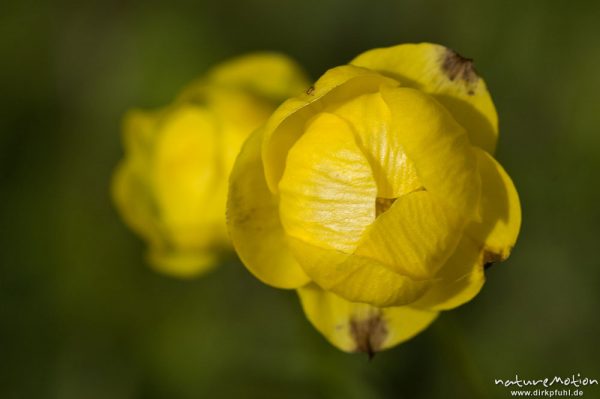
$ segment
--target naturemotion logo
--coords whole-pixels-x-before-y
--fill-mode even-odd
[[[588,378],[579,373],[561,377],[562,376],[547,377],[535,379],[522,378],[517,374],[512,379],[494,379],[494,384],[509,388],[524,388],[526,389],[514,390],[509,391],[511,396],[520,397],[579,397],[583,396],[584,392],[578,388],[591,386],[600,384],[596,378]],[[577,388],[575,389],[555,389],[559,387]]]

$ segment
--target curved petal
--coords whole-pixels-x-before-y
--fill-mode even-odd
[[[215,267],[218,262],[218,257],[216,251],[211,250],[188,252],[151,249],[147,255],[149,262],[156,270],[164,273],[182,278],[191,278],[208,271]]]
[[[115,202],[124,219],[130,227],[149,243],[147,255],[150,264],[159,271],[181,277],[191,277],[212,268],[216,261],[215,249],[226,236],[223,218],[224,210],[223,201],[206,201],[201,192],[208,185],[213,196],[223,199],[225,195],[225,185],[210,174],[204,173],[207,169],[213,169],[218,160],[214,155],[216,148],[214,129],[206,129],[210,122],[210,115],[202,108],[187,106],[183,107],[168,107],[156,112],[130,111],[124,119],[124,132],[127,157],[114,173],[113,194]],[[196,211],[202,205],[202,219]],[[200,153],[200,159],[195,158]]]
[[[210,110],[215,116],[219,129],[219,137],[222,144],[223,169],[229,174],[241,147],[244,142],[251,133],[262,126],[269,117],[277,105],[273,102],[260,98],[246,90],[235,88],[231,89],[211,86],[206,96],[206,100],[210,105]]]
[[[391,109],[392,129],[399,135],[399,139],[407,155],[413,162],[420,180],[426,190],[453,207],[463,216],[472,219],[478,219],[478,208],[480,193],[480,177],[477,172],[477,158],[464,130],[452,117],[446,109],[430,96],[412,88],[382,88],[382,97]]]
[[[441,269],[437,276],[439,280],[413,305],[423,308],[433,310],[445,310],[454,308],[471,300],[481,289],[485,281],[484,267],[487,263],[501,261],[508,257],[518,235],[521,219],[521,213],[518,195],[509,177],[499,164],[485,151],[477,149],[477,153],[482,184],[481,212],[482,216],[482,222],[473,222],[466,226],[465,232],[455,252]]]
[[[254,53],[236,58],[220,65],[208,74],[208,79],[214,84],[242,87],[250,91],[277,101],[282,101],[290,97],[301,93],[308,88],[308,79],[300,66],[290,58],[280,53],[266,52],[262,53]]]
[[[304,94],[286,101],[277,109],[266,123],[263,147],[263,158],[266,178],[269,188],[273,193],[277,192],[277,185],[285,168],[287,153],[304,131],[305,123],[315,115],[323,110],[327,104],[342,101],[346,101],[354,96],[365,93],[378,91],[381,85],[397,86],[397,82],[378,74],[362,68],[347,65],[330,69]]]
[[[328,249],[288,236],[288,245],[298,261],[306,272],[319,286],[340,296],[350,301],[366,303],[379,307],[396,306],[409,304],[421,297],[432,284],[432,280],[426,280],[416,281],[409,277],[398,274],[388,266],[380,263],[375,260],[356,255],[350,255],[332,249]]]
[[[335,114],[346,120],[356,133],[358,143],[371,165],[378,189],[377,197],[392,199],[416,190],[422,187],[412,161],[406,156],[398,136],[390,127],[390,110],[379,92],[363,94],[344,102],[337,102],[329,105],[326,110]]]
[[[367,231],[356,251],[356,255],[375,260],[402,275],[408,276],[415,280],[426,280],[435,278],[436,273],[454,251],[461,235],[463,224],[462,220],[445,207],[432,195],[425,191],[417,191],[398,198],[389,209],[380,215]]]
[[[518,194],[512,181],[500,164],[484,151],[476,149],[482,184],[481,209],[482,222],[473,222],[467,226],[466,233],[484,246],[486,263],[501,261],[508,258],[519,233],[521,222],[521,208]]]
[[[443,46],[427,43],[419,44],[404,44],[387,48],[373,49],[358,56],[350,64],[371,69],[398,80],[404,86],[412,87],[432,95],[451,112],[453,116],[467,131],[472,143],[491,153],[494,152],[498,134],[498,120],[496,111],[490,95],[483,79],[479,77],[473,67],[472,61]]]
[[[151,169],[146,171],[152,178],[152,188],[158,209],[160,221],[168,235],[168,240],[178,249],[183,251],[208,245],[213,241],[226,240],[226,230],[223,218],[225,207],[224,201],[226,193],[226,174],[222,167],[221,145],[213,116],[209,111],[201,107],[188,105],[172,108],[160,121],[160,135],[156,138]]]
[[[217,258],[214,250],[210,250],[208,246],[181,250],[172,244],[164,225],[158,222],[157,209],[148,187],[141,174],[126,162],[119,166],[114,175],[112,188],[114,201],[123,218],[129,226],[133,230],[146,240],[149,245],[147,257],[151,266],[164,273],[184,278],[192,277],[209,270],[216,265]]]
[[[370,354],[392,347],[411,338],[430,325],[437,316],[437,312],[433,312],[414,309],[406,306],[381,308],[359,303],[352,303],[334,294],[324,291],[313,283],[299,289],[298,292],[304,312],[309,320],[318,331],[325,336],[328,341],[343,351],[352,352],[364,352]]]
[[[461,305],[469,301],[478,294],[485,282],[485,276],[483,268],[483,252],[481,246],[465,235],[459,243],[456,250],[440,270],[437,276],[437,280],[422,297],[412,304],[414,307],[436,311],[448,310]]]
[[[152,193],[152,185],[147,172],[151,169],[152,158],[154,145],[155,126],[157,119],[154,113],[137,110],[130,110],[123,119],[123,138],[126,155],[125,159],[119,164],[114,173],[112,183],[112,194],[114,202],[121,216],[130,228],[150,243],[153,247],[160,247],[165,245],[163,233],[158,222],[158,208]]]
[[[354,250],[365,229],[375,218],[375,201],[377,190],[370,166],[364,155],[357,145],[350,127],[342,119],[332,114],[320,113],[308,125],[304,134],[289,151],[286,169],[279,184],[280,200],[279,210],[282,223],[287,234],[322,247],[335,249],[348,253]]]
[[[298,64],[288,57],[278,53],[266,52],[262,53],[254,53],[238,57],[220,64],[207,73],[206,77],[197,80],[184,88],[178,98],[183,101],[202,101],[206,90],[210,87],[215,88],[231,88],[244,91],[275,102],[280,102],[292,96],[298,95],[308,88],[309,83],[304,72]]]
[[[230,235],[236,250],[242,261],[253,274],[262,281],[270,285],[281,288],[296,288],[305,284],[310,280],[295,260],[287,247],[284,232],[279,219],[277,198],[273,196],[266,186],[261,157],[261,144],[263,136],[262,130],[257,130],[248,139],[244,145],[236,161],[230,177],[230,185],[227,204],[227,219]]]
[[[119,165],[114,174],[112,182],[112,194],[114,202],[121,216],[130,228],[150,243],[151,246],[158,247],[165,246],[164,240],[157,222],[157,209],[150,191],[149,184],[136,169],[131,163],[131,160],[126,160]]]

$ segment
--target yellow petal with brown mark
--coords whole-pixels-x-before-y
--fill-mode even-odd
[[[519,197],[513,182],[501,165],[486,152],[476,149],[482,184],[482,192],[480,204],[482,222],[473,222],[467,226],[466,233],[484,247],[486,263],[502,261],[508,258],[518,236],[521,223],[521,209]]]
[[[510,178],[503,169],[489,154],[482,150],[476,149],[482,184],[481,210],[482,222],[472,222],[466,227],[465,234],[462,238],[455,252],[441,269],[437,276],[439,280],[429,289],[427,293],[416,302],[415,306],[433,310],[448,310],[461,305],[471,300],[481,289],[485,281],[484,269],[487,264],[504,260],[508,257],[518,235],[521,219],[521,212],[518,194]]]
[[[298,292],[304,312],[311,323],[333,345],[346,352],[361,352],[372,355],[376,352],[392,347],[411,338],[429,326],[437,316],[436,312],[415,309],[407,306],[379,308],[367,304],[350,302],[332,293],[323,290],[313,283],[299,289]]]
[[[483,79],[479,77],[473,66],[472,60],[461,56],[456,52],[441,45],[426,43],[419,44],[404,44],[387,48],[374,49],[357,56],[350,64],[371,69],[398,80],[403,86],[412,87],[431,95],[452,113],[453,117],[466,129],[472,143],[490,153],[494,152],[498,135],[498,119],[495,107]]]

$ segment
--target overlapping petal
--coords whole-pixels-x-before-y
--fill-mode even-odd
[[[321,287],[335,293],[349,301],[366,303],[376,306],[389,306],[410,304],[422,296],[439,278],[436,273],[454,251],[462,232],[462,222],[426,192],[418,191],[401,197],[367,229],[356,249],[352,254],[328,248],[294,237],[289,238],[290,248],[308,275]]]
[[[366,303],[374,306],[383,307],[409,304],[421,297],[432,284],[434,280],[416,280],[396,272],[389,266],[381,263],[376,260],[353,254],[348,254],[332,249],[324,248],[293,237],[288,236],[288,244],[293,254],[307,274],[322,288],[332,292],[350,301]]]
[[[286,101],[273,113],[266,125],[265,136],[263,144],[263,159],[267,184],[272,192],[278,192],[278,183],[285,169],[287,153],[294,144],[303,133],[305,123],[315,115],[323,110],[330,104],[346,101],[352,97],[371,92],[378,92],[380,85],[396,86],[398,83],[381,75],[365,69],[348,65],[334,68],[328,71],[304,94]]]
[[[461,305],[471,300],[474,296],[478,294],[485,282],[484,266],[483,261],[483,251],[480,245],[467,236],[463,236],[460,241],[456,249],[440,270],[436,276],[436,280],[422,297],[412,304],[414,307],[436,311],[448,310]]]
[[[487,153],[481,150],[476,150],[478,161],[478,169],[481,176],[482,186],[481,208],[482,222],[471,222],[467,227],[456,250],[437,275],[438,281],[413,306],[434,310],[447,310],[461,305],[471,300],[481,289],[485,281],[484,266],[488,263],[502,261],[508,257],[517,237],[521,221],[521,213],[518,195],[510,178],[498,163]]]
[[[378,189],[378,197],[382,198],[393,199],[422,187],[417,175],[413,162],[407,157],[400,142],[399,134],[391,128],[391,119],[390,110],[379,92],[359,95],[346,101],[333,102],[327,105],[326,110],[335,114],[346,120],[356,134],[358,143],[371,165]]]
[[[487,153],[476,148],[475,152],[477,156],[482,185],[481,208],[481,222],[473,222],[467,226],[466,233],[484,247],[486,262],[493,262],[505,260],[510,254],[519,233],[521,222],[521,209],[519,197],[515,187],[511,179],[499,163]]]
[[[453,207],[461,215],[470,219],[479,219],[478,210],[481,184],[477,169],[477,158],[464,130],[452,117],[448,111],[430,96],[412,88],[381,88],[383,98],[390,108],[391,114],[391,127],[399,136],[399,140],[409,158],[413,161],[420,181],[426,190]]]
[[[356,57],[350,64],[373,70],[395,79],[405,86],[414,88],[431,95],[448,109],[456,120],[466,129],[472,143],[491,153],[494,152],[498,135],[498,120],[495,108],[484,81],[475,71],[472,61],[443,46],[429,43],[406,44],[385,48],[372,49]]]
[[[425,191],[417,191],[398,198],[387,211],[380,215],[367,231],[364,239],[359,245],[355,254],[366,258],[373,259],[399,274],[410,277],[414,280],[430,280],[435,278],[436,273],[454,251],[462,232],[463,222],[449,208],[445,206],[431,194]]]
[[[232,241],[239,256],[249,270],[258,278],[268,284],[281,288],[297,288],[307,283],[309,279],[287,248],[286,235],[281,225],[279,214],[278,200],[268,189],[264,176],[261,155],[261,147],[263,135],[263,130],[259,129],[250,136],[242,148],[231,173],[228,200],[228,207],[227,220]]]
[[[288,153],[286,170],[279,184],[280,202],[279,206],[282,223],[288,235],[322,247],[335,249],[349,254],[354,250],[364,231],[375,219],[375,201],[377,189],[369,163],[355,142],[355,138],[348,124],[337,116],[327,113],[320,113],[309,122],[303,135]]]

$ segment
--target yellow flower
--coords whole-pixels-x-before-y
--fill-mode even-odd
[[[375,352],[403,342],[427,327],[440,311],[454,308],[472,299],[484,285],[484,264],[507,259],[517,238],[521,219],[518,195],[508,175],[492,156],[497,138],[497,115],[484,81],[476,74],[471,61],[444,47],[432,44],[408,44],[365,52],[347,65],[330,69],[306,93],[284,102],[263,126],[248,138],[232,171],[228,201],[228,225],[234,245],[247,268],[263,282],[279,288],[297,289],[307,318],[332,344],[345,351]]]
[[[299,67],[289,59],[279,54],[261,53],[238,58],[217,66],[204,77],[186,87],[173,103],[161,109],[151,111],[131,110],[124,119],[123,133],[125,157],[116,170],[113,182],[113,195],[115,203],[123,218],[134,231],[146,240],[149,246],[148,256],[151,264],[161,271],[182,277],[197,275],[215,265],[221,252],[231,248],[225,225],[225,207],[228,176],[236,156],[244,140],[256,128],[261,125],[282,101],[305,90],[307,83]]]

